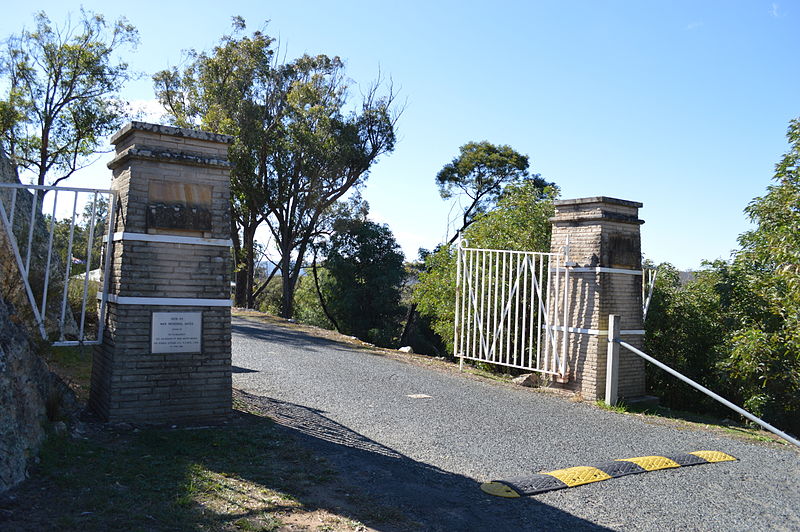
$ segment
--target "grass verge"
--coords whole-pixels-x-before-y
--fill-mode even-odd
[[[46,442],[30,479],[0,499],[0,530],[80,530],[84,531],[137,530],[371,530],[348,516],[347,501],[336,501],[336,474],[325,461],[296,446],[290,437],[280,432],[270,419],[244,411],[248,405],[239,404],[230,422],[223,426],[192,429],[115,429],[106,425],[84,425],[83,434],[51,436]]]

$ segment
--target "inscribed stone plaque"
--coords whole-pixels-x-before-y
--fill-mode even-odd
[[[202,348],[201,342],[202,336],[202,312],[153,312],[152,317],[151,340],[151,353],[192,353],[201,352]]]
[[[172,229],[202,231],[211,231],[211,203],[213,186],[187,183],[150,181],[148,191],[147,226],[151,229]]]

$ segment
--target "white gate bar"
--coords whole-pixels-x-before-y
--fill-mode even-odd
[[[64,341],[64,325],[65,321],[69,282],[72,260],[72,249],[74,237],[75,217],[77,206],[78,193],[77,192],[74,196],[67,252],[65,263],[66,262],[61,312],[59,324],[59,330],[60,332],[59,341]]]
[[[89,236],[87,242],[87,251],[85,265],[83,289],[82,293],[81,314],[79,333],[79,340],[83,341],[86,338],[84,333],[88,291],[89,281],[89,273],[91,265],[92,250],[94,242],[94,234],[96,214],[97,204],[97,193],[95,192],[93,196],[90,220],[90,227]]]
[[[461,272],[461,266],[462,254],[460,242],[457,244],[456,255],[457,268],[456,275],[456,284],[455,288],[456,292],[455,302],[454,325],[453,352],[457,357],[459,352],[461,320],[460,312],[460,300]]]
[[[514,320],[513,349],[513,355],[514,363],[517,363],[519,354],[519,340],[520,302],[520,292],[517,288],[516,294]],[[519,283],[521,273],[519,268],[525,269],[525,262],[524,257],[515,257],[516,268],[517,282]]]
[[[537,319],[538,325],[536,331],[536,367],[541,367],[541,325],[543,316],[541,310],[537,314]],[[545,257],[540,255],[538,262],[538,277],[532,275],[532,282],[535,282],[537,278],[541,280],[544,270]],[[536,299],[539,309],[543,308],[541,301],[542,294],[540,289],[538,293],[538,299]],[[531,320],[531,329],[530,333],[532,337],[534,333],[533,328],[533,323]],[[549,257],[547,259],[548,267],[549,269],[549,264],[552,259],[553,258]],[[532,295],[533,293],[533,286],[531,286]]]
[[[48,241],[48,253],[45,268],[45,274],[44,285],[41,308],[41,316],[46,318],[46,307],[48,294],[50,271],[54,233],[56,214],[56,210],[58,194],[58,190],[56,190],[54,196],[52,216],[51,215],[50,226]]]
[[[614,339],[617,343],[646,360],[674,376],[710,397],[750,420],[760,425],[766,429],[800,448],[800,442],[796,439],[759,418],[694,381],[629,344],[618,339]]]
[[[105,324],[105,313],[107,305],[107,298],[109,283],[109,276],[113,250],[113,244],[111,236],[115,230],[116,216],[116,209],[117,191],[111,191],[109,198],[109,206],[107,234],[105,253],[103,258],[104,264],[102,286],[101,288],[102,292],[100,309],[98,315],[98,326],[96,342],[100,344],[103,340]]]
[[[562,323],[566,326],[568,322],[569,308],[569,268],[565,268],[563,292],[564,302],[563,304],[564,308],[563,312],[564,312]],[[566,363],[567,359],[567,346],[568,336],[565,331],[562,335],[562,347],[560,359],[560,374],[565,377],[567,373]]]
[[[31,203],[31,216],[29,221],[28,234],[28,239],[26,251],[25,275],[29,280],[30,276],[30,263],[32,252],[33,237],[37,208],[39,200],[38,196],[38,192],[34,192]]]
[[[13,224],[14,220],[13,215],[16,198],[16,188],[14,188],[12,195],[12,218],[9,220],[2,200],[0,198],[0,215],[2,215],[2,221],[19,269],[20,275],[25,276],[24,271],[24,266],[20,252],[13,231]],[[37,325],[43,338],[46,338],[46,333],[42,316],[39,314],[35,299],[26,276],[23,282]]]

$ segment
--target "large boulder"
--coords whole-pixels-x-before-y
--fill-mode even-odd
[[[16,322],[13,306],[3,299],[0,299],[0,492],[7,490],[25,478],[27,460],[36,454],[45,434],[45,427],[47,420],[47,405],[51,379],[49,370],[44,362],[35,351],[35,347],[24,327]]]

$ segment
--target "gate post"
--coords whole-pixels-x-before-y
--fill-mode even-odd
[[[641,291],[642,279],[640,225],[645,223],[637,217],[642,203],[606,197],[591,197],[555,201],[555,215],[552,219],[551,253],[568,251],[569,284],[566,286],[569,312],[565,326],[571,330],[557,334],[567,334],[566,351],[568,370],[566,377],[553,385],[581,394],[585,400],[604,400],[606,379],[608,320],[610,314],[621,316],[620,333],[621,339],[640,348],[644,332],[643,328]],[[629,352],[620,353],[618,392],[620,397],[637,397],[645,394],[645,369],[643,360]]]
[[[230,236],[229,164],[227,160],[228,136],[133,121],[112,137],[117,156],[107,165],[113,172],[112,188],[119,193],[117,215],[112,222],[114,246],[110,258],[107,314],[102,342],[94,352],[90,404],[105,420],[159,423],[214,421],[227,415],[231,411]]]

